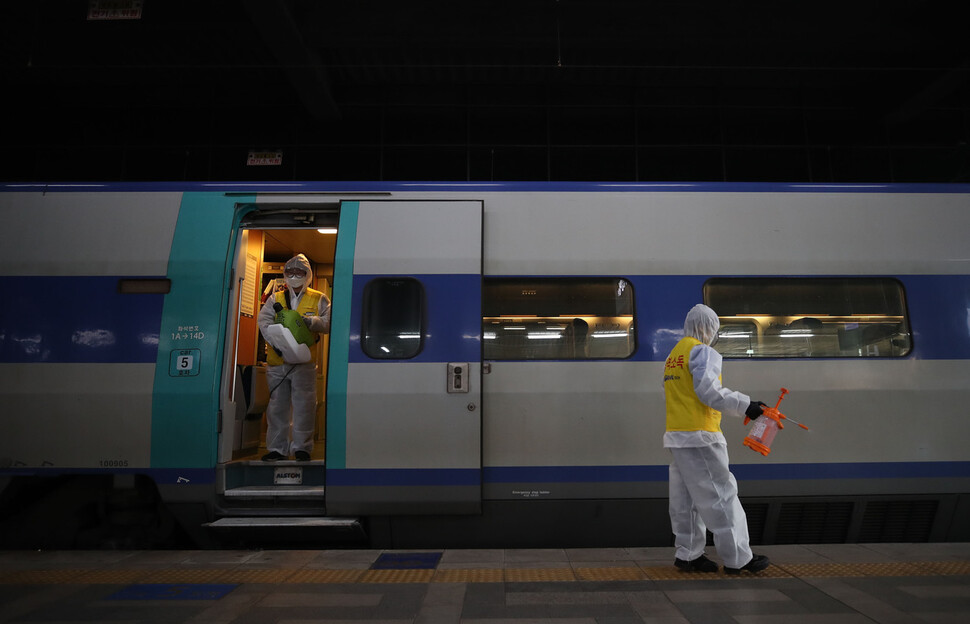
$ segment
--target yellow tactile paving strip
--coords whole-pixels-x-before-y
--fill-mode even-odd
[[[248,583],[261,583],[270,584],[289,583],[291,577],[299,570],[287,569],[237,569],[225,571],[225,574],[221,575],[218,582],[239,584]]]
[[[660,566],[643,568],[648,580],[660,581],[669,580],[729,580],[759,578],[789,578],[793,576],[781,566],[773,565],[767,569],[756,574],[744,573],[740,575],[727,575],[721,570],[716,573],[692,573],[684,572],[672,566]]]
[[[930,562],[855,563],[778,563],[757,574],[727,575],[722,570],[717,573],[684,573],[671,566],[639,567],[593,567],[429,569],[368,570],[360,569],[262,568],[258,569],[236,568],[111,569],[88,570],[84,569],[14,570],[0,571],[0,584],[18,585],[71,584],[240,584],[263,583],[267,584],[440,583],[561,582],[592,581],[635,581],[736,580],[773,578],[943,576],[970,575],[970,561],[936,561]]]
[[[433,579],[434,582],[454,583],[487,583],[504,582],[505,578],[503,569],[443,569],[437,571]]]
[[[197,583],[201,584],[208,583],[221,583],[224,576],[228,570],[220,569],[165,569],[163,570],[155,570],[148,576],[144,577],[140,582],[145,583],[152,583],[167,584],[171,583],[188,584]]]
[[[609,567],[587,568],[580,567],[574,570],[578,580],[589,581],[630,581],[643,580],[647,578],[643,570],[637,567]]]
[[[390,570],[367,570],[360,578],[358,582],[363,583],[423,583],[430,582],[435,574],[435,570],[429,569],[394,569]]]
[[[305,583],[309,584],[326,583],[356,583],[367,570],[357,569],[300,569],[294,571],[294,574],[288,578],[287,583]]]
[[[9,584],[22,584],[26,585],[41,584],[48,584],[71,583],[84,574],[88,572],[87,570],[67,569],[55,569],[53,570],[26,570],[8,571],[0,572],[0,583]]]
[[[946,561],[942,562],[930,562],[926,564],[922,564],[935,571],[937,575],[945,576],[954,575],[970,575],[970,561]]]
[[[69,582],[77,584],[132,584],[137,582],[149,575],[152,574],[152,570],[136,569],[126,569],[122,570],[106,569],[102,570],[78,571],[81,572],[77,577],[71,579]]]
[[[508,582],[539,582],[562,581],[575,581],[576,579],[571,568],[566,567],[564,568],[532,568],[510,569],[505,569],[505,580]]]
[[[904,576],[920,576],[925,575],[925,567],[906,563],[858,563],[854,564],[836,563],[828,563],[822,564],[813,563],[809,564],[788,564],[783,567],[793,575],[803,577],[856,577],[877,576],[881,577]]]

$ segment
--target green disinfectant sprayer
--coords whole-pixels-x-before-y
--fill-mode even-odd
[[[310,347],[315,343],[315,336],[309,329],[301,315],[297,311],[286,308],[277,301],[273,306],[276,312],[275,323],[265,328],[263,332],[264,336],[286,363],[294,364],[309,362],[312,358]]]
[[[744,445],[761,454],[767,456],[771,451],[770,447],[779,429],[785,428],[781,421],[785,419],[808,431],[809,427],[788,418],[777,409],[784,397],[789,391],[785,388],[780,388],[781,393],[775,407],[765,407],[761,416],[757,417],[743,442]],[[744,424],[748,424],[751,419],[745,416]]]
[[[303,318],[297,311],[285,308],[278,301],[274,305],[274,310],[276,311],[275,322],[281,324],[291,332],[297,343],[312,346],[314,342],[314,336],[307,326]]]

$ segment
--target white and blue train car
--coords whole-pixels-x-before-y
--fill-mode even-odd
[[[666,510],[667,454],[664,450],[663,366],[690,306],[703,301],[719,312],[725,384],[774,406],[782,386],[790,391],[779,409],[811,429],[784,428],[765,457],[741,445],[747,431],[739,420],[722,422],[755,543],[970,540],[970,436],[964,430],[970,395],[970,196],[967,185],[904,185],[453,183],[322,183],[8,184],[0,186],[0,286],[0,525],[8,545],[165,544],[181,531],[203,545],[238,538],[314,542],[335,539],[381,547],[663,545],[672,542]],[[315,267],[313,285],[332,299],[332,330],[315,348],[318,406],[312,461],[261,462],[261,426],[268,393],[262,344],[253,317],[273,289],[285,259],[303,252]]]

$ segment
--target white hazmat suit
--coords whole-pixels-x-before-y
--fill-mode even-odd
[[[266,448],[269,452],[263,460],[280,459],[295,453],[298,459],[308,459],[313,447],[313,437],[316,409],[316,371],[314,361],[304,363],[271,365],[267,369],[267,382],[271,392],[266,414],[267,418]],[[307,294],[312,269],[308,260],[302,253],[286,261],[284,272],[290,269],[302,269],[305,275],[302,279],[286,276],[287,291],[286,295],[290,310],[299,310],[301,301]],[[312,314],[304,314],[304,320],[311,331],[319,333],[329,332],[330,323],[330,302],[326,295],[315,291],[309,291],[320,296],[318,304]],[[272,342],[265,328],[275,323],[276,312],[274,308],[276,297],[270,296],[258,314],[257,322],[267,341]]]
[[[664,446],[670,450],[673,458],[669,468],[669,513],[676,546],[676,558],[682,562],[693,562],[704,555],[707,529],[712,532],[716,549],[724,564],[733,573],[751,562],[754,556],[751,551],[745,513],[739,501],[737,483],[730,471],[726,441],[719,427],[720,418],[716,417],[714,430],[670,430],[672,403],[668,395],[668,430],[664,436]],[[691,376],[696,397],[703,405],[729,416],[743,418],[752,400],[747,395],[723,387],[720,380],[722,356],[711,347],[719,328],[719,318],[711,308],[699,303],[688,312],[684,326],[685,337],[695,339],[701,343],[691,348],[689,341],[684,348],[690,348],[687,368]],[[665,391],[669,396],[668,377],[665,373]]]

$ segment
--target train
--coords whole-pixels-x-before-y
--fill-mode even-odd
[[[229,544],[321,544],[372,548],[660,546],[672,544],[668,515],[663,366],[692,305],[705,302],[722,321],[715,347],[724,356],[724,384],[773,406],[784,387],[782,412],[810,428],[784,427],[765,456],[742,445],[747,431],[740,419],[722,421],[753,544],[970,540],[970,438],[965,429],[970,397],[970,184],[899,184],[456,182],[329,182],[0,183],[0,289],[0,544],[9,547],[222,547]],[[312,286],[331,298],[331,330],[313,347],[318,395],[312,460],[261,462],[267,394],[265,346],[254,317],[281,277],[283,262],[300,252],[313,264]]]

